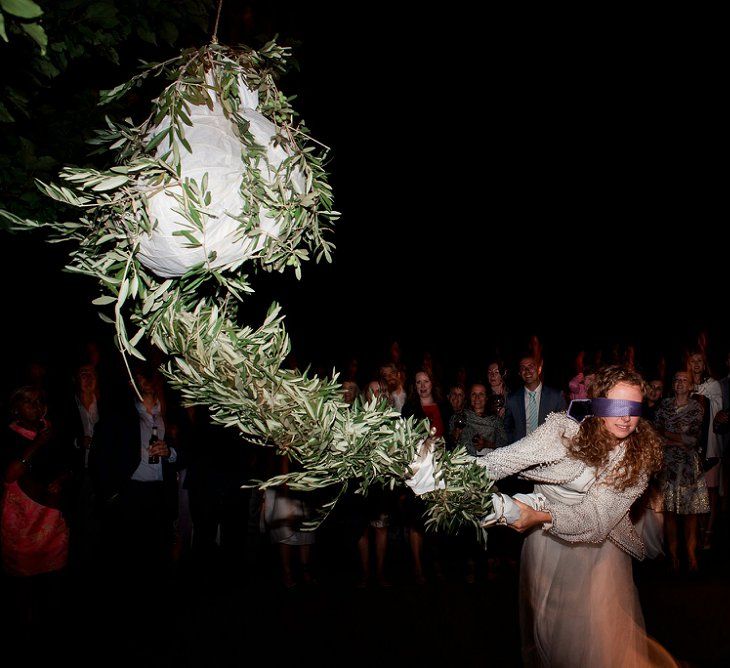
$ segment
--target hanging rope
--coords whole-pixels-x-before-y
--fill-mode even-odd
[[[218,43],[217,34],[221,12],[222,8],[223,0],[219,0],[213,32],[211,38],[212,43],[216,44]]]

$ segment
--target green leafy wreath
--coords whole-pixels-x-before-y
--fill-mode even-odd
[[[290,346],[278,305],[273,305],[259,328],[237,326],[239,303],[252,289],[247,271],[253,268],[281,272],[292,266],[299,279],[302,263],[311,257],[331,261],[333,245],[327,238],[338,215],[324,168],[328,149],[312,139],[275,81],[284,70],[289,50],[271,41],[259,50],[223,47],[215,41],[200,49],[190,49],[165,62],[150,64],[129,81],[101,94],[101,105],[118,99],[150,77],[167,80],[144,123],[111,121],[92,141],[114,164],[107,170],[67,168],[60,173],[60,184],[38,183],[43,193],[81,213],[72,221],[35,221],[0,212],[14,231],[45,227],[51,242],[74,242],[67,270],[96,278],[102,293],[93,303],[102,308],[102,318],[114,325],[117,344],[124,357],[144,358],[137,346],[145,336],[170,357],[163,371],[188,405],[208,405],[213,421],[237,429],[248,441],[271,445],[301,464],[301,469],[261,483],[261,488],[287,483],[292,489],[308,491],[326,488],[332,492],[315,525],[323,519],[352,481],[360,494],[376,483],[393,487],[407,478],[417,447],[428,435],[428,423],[402,418],[383,402],[357,403],[348,409],[337,380],[320,379],[281,368]],[[479,521],[490,509],[491,479],[461,449],[451,452],[437,447],[436,475],[446,480],[446,488],[426,494],[427,525],[450,530],[471,524],[482,539],[486,535]],[[237,188],[218,186],[218,195],[235,197],[236,209],[221,207],[214,196],[213,170],[190,172],[190,158],[208,149],[197,131],[209,123],[230,149],[232,135],[236,139]],[[231,178],[231,170],[225,165],[218,171]],[[173,263],[158,263],[167,252]]]

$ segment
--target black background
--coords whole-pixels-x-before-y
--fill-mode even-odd
[[[257,44],[278,32],[282,41],[294,44],[299,67],[280,84],[307,122],[313,136],[331,147],[330,173],[341,218],[335,229],[336,256],[333,265],[306,264],[302,277],[258,275],[246,318],[254,325],[272,299],[282,302],[299,362],[329,369],[355,354],[364,368],[380,359],[389,341],[398,339],[411,360],[427,348],[447,364],[467,363],[479,368],[497,351],[510,359],[522,351],[533,334],[542,340],[548,370],[565,376],[575,351],[636,344],[639,363],[649,372],[662,351],[670,365],[678,365],[682,349],[707,330],[712,355],[719,359],[727,347],[726,190],[726,112],[712,17],[625,14],[535,13],[522,8],[509,15],[485,12],[456,3],[396,9],[387,4],[271,3],[226,3],[219,33],[222,42]],[[4,327],[6,350],[14,363],[38,352],[59,359],[84,337],[111,339],[112,330],[99,322],[89,301],[97,294],[89,280],[62,274],[63,252],[45,246],[39,237],[4,237],[0,273],[8,318]],[[109,71],[107,88],[127,76]]]

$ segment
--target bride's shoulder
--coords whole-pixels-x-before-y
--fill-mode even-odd
[[[578,422],[568,416],[566,411],[550,413],[545,420],[545,424],[551,433],[559,436],[572,437],[578,432],[580,426]]]

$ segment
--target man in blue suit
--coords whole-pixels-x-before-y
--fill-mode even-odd
[[[524,383],[523,387],[511,393],[507,399],[505,409],[505,428],[507,435],[508,443],[512,443],[524,437],[542,424],[550,413],[564,411],[566,406],[563,393],[558,390],[543,385],[541,380],[542,368],[542,362],[528,355],[521,358],[519,365],[519,374]]]

